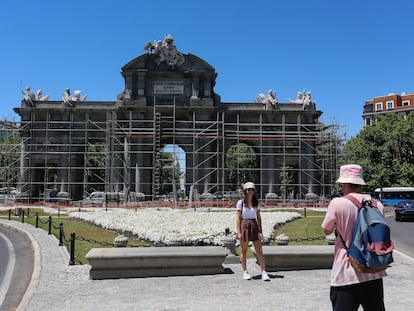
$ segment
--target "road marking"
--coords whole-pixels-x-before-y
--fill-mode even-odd
[[[5,299],[6,295],[11,283],[12,278],[16,260],[15,251],[14,247],[12,243],[4,234],[0,233],[0,235],[5,241],[9,250],[9,258],[6,270],[5,271],[5,275],[3,279],[0,283],[0,305],[2,305]]]
[[[414,261],[414,258],[402,252],[395,249],[394,251],[399,254],[406,258],[411,260]]]

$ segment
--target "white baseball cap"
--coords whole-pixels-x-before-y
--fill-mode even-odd
[[[249,189],[251,188],[255,189],[255,184],[252,182],[246,182],[243,186],[243,190]]]

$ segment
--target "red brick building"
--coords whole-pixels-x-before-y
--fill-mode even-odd
[[[395,113],[402,114],[407,117],[410,114],[414,114],[414,93],[403,93],[400,95],[391,93],[387,95],[375,97],[371,100],[365,101],[363,112],[363,127],[371,125],[376,115],[388,113]]]

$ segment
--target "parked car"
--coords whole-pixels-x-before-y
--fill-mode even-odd
[[[200,201],[212,201],[223,200],[225,199],[222,193],[218,193],[212,194],[208,193],[204,193],[200,195]]]
[[[395,209],[395,220],[397,221],[410,220],[414,220],[414,200],[404,200],[399,203],[398,204]]]
[[[87,205],[98,206],[102,206],[104,203],[106,199],[106,195],[105,192],[92,192],[89,196],[82,201],[82,204]]]

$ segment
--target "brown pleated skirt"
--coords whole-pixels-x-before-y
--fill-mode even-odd
[[[258,225],[256,219],[242,219],[241,224],[241,242],[256,241],[260,239],[258,237],[259,231]]]

